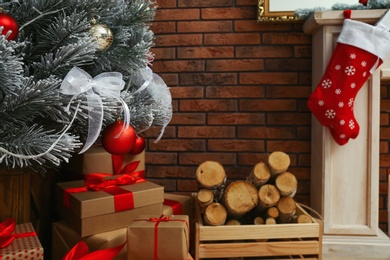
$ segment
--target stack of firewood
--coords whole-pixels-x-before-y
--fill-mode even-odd
[[[284,152],[277,151],[269,154],[266,162],[260,162],[255,165],[245,180],[237,180],[232,182],[226,187],[226,174],[224,168],[220,163],[213,161],[207,161],[199,165],[196,172],[196,176],[199,186],[199,190],[196,198],[202,214],[204,223],[212,226],[225,225],[256,224],[299,223],[312,223],[311,217],[304,214],[298,215],[296,212],[296,202],[294,198],[297,190],[298,182],[294,174],[288,171],[290,164],[290,157]]]

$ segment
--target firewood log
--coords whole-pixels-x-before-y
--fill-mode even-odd
[[[202,187],[206,188],[211,189],[215,187],[219,187],[224,183],[226,179],[226,175],[225,171],[223,167],[220,163],[213,161],[206,161],[199,165],[196,171],[196,178],[198,182]]]
[[[213,202],[214,196],[213,192],[210,190],[206,189],[202,189],[198,191],[196,198],[197,202],[201,209],[203,209],[205,208]]]
[[[279,217],[279,209],[278,211],[277,207],[273,206],[274,207],[271,207],[267,209],[267,214],[266,212],[267,217],[270,217],[276,219]]]
[[[240,181],[235,181],[230,184],[226,189],[224,195],[224,199],[223,201],[228,213],[234,216],[242,216],[246,213],[253,209],[258,203],[258,196],[256,187],[251,183],[247,181],[243,181],[239,180]]]
[[[222,204],[218,203],[212,203],[206,207],[203,217],[204,223],[207,225],[215,226],[224,225],[227,217],[227,212],[225,208]]]
[[[284,196],[283,198],[282,196],[277,204],[277,207],[279,211],[279,221],[282,223],[287,223],[291,222],[292,219],[296,212],[296,203],[294,199],[288,196]]]
[[[309,216],[305,214],[301,214],[297,216],[297,223],[303,224],[304,223],[313,223],[312,218]]]
[[[271,176],[271,172],[269,167],[266,163],[262,162],[260,162],[255,165],[247,178],[248,181],[252,182],[255,186],[256,188],[260,188],[263,185],[269,180]]]
[[[261,217],[256,217],[253,221],[255,225],[259,225],[264,224],[264,219]]]
[[[258,192],[259,202],[258,207],[260,210],[264,210],[277,204],[280,198],[280,194],[278,189],[274,185],[270,184],[266,184],[261,187]]]
[[[276,152],[272,152],[268,157],[268,165],[270,168],[272,175],[277,175],[283,172],[287,171],[287,170],[290,165],[290,157],[286,153],[279,151],[274,151]]]
[[[279,191],[282,196],[287,196],[294,197],[296,193],[297,189],[298,182],[295,176],[290,172],[286,171],[278,175],[275,180],[275,184]]]
[[[240,221],[236,219],[232,219],[228,220],[225,224],[226,225],[241,225]]]
[[[265,223],[266,225],[277,224],[276,220],[274,218],[268,217],[267,219],[266,217]]]

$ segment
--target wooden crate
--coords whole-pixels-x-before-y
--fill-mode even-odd
[[[322,232],[323,228],[322,221],[312,218],[314,223],[304,224],[286,224],[264,225],[253,225],[209,226],[203,225],[202,217],[199,211],[199,207],[196,207],[195,240],[195,259],[228,258],[248,257],[250,259],[322,259]],[[308,214],[301,206],[297,205],[297,212],[302,212]]]

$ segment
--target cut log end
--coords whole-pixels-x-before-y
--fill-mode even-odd
[[[255,207],[258,203],[258,199],[257,190],[255,186],[251,183],[246,181],[235,181],[230,184],[226,189],[224,196],[224,204],[227,210],[230,214],[239,216],[243,215],[248,212]]]
[[[271,171],[269,167],[266,163],[262,162],[258,162],[254,167],[248,177],[248,181],[252,182],[257,188],[261,187],[264,184],[270,179],[271,175]]]
[[[295,176],[295,175],[290,172],[285,172],[280,174],[276,177],[275,184],[276,186],[279,190],[281,195],[283,196],[287,196],[294,197],[295,193],[296,193],[297,189],[298,182]]]
[[[198,182],[202,187],[211,189],[209,188],[219,187],[224,183],[226,178],[226,174],[224,169],[222,165],[220,163],[213,161],[206,161],[199,165],[196,171],[196,178]]]
[[[286,171],[290,165],[290,159],[289,155],[283,152],[279,151],[275,151],[270,154],[268,158],[268,164],[270,168],[273,175],[276,175]]]
[[[225,208],[222,204],[217,203],[213,203],[206,207],[206,208],[204,212],[204,217],[203,215],[204,223],[207,225],[215,226],[224,225],[226,221],[227,216],[227,212]]]
[[[305,214],[300,214],[297,218],[297,223],[302,223],[300,224],[309,223],[313,223],[312,218],[309,216]]]
[[[210,190],[206,189],[202,189],[198,191],[197,195],[196,199],[197,198],[198,205],[202,208],[204,208],[211,204],[213,202],[214,196],[213,192]]]
[[[226,225],[241,225],[240,221],[236,219],[232,219],[228,220],[225,224]]]
[[[268,208],[274,206],[278,202],[280,198],[280,194],[278,190],[274,185],[270,184],[266,184],[260,188],[258,192],[259,202],[259,206],[261,209]]]
[[[289,223],[295,214],[296,210],[296,203],[294,199],[290,197],[286,196],[281,198],[277,204],[277,207],[279,211],[279,219],[281,223]]]

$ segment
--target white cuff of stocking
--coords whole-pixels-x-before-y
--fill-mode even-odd
[[[379,57],[383,61],[387,58],[390,52],[390,33],[385,28],[373,26],[365,23],[348,19],[345,19],[343,25],[342,30],[337,40],[337,42],[354,46],[360,48],[369,52]]]

